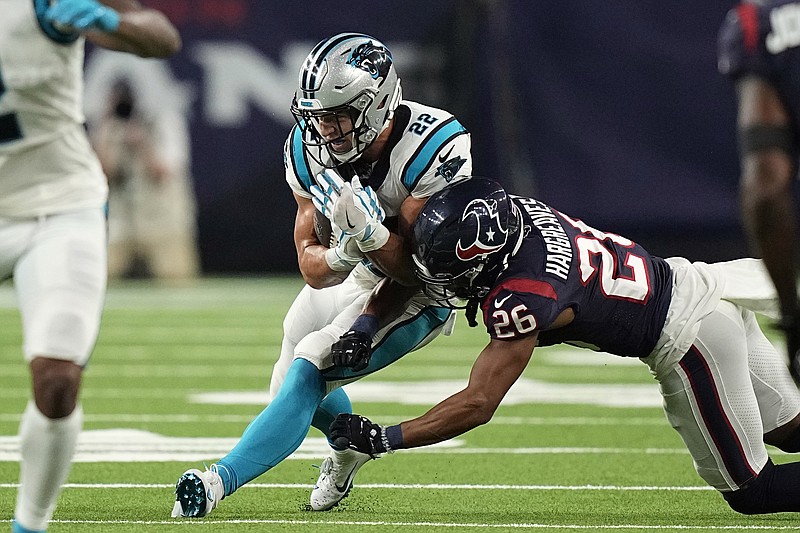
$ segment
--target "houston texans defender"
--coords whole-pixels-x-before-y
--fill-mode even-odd
[[[797,173],[800,119],[800,3],[783,0],[758,3],[743,3],[730,11],[719,32],[719,70],[735,83],[738,100],[738,131],[741,171],[740,185],[741,213],[753,250],[760,253],[778,292],[781,308],[781,329],[785,331],[791,372],[796,382],[800,384],[800,307],[798,303],[796,281],[797,236],[796,209],[792,188]]]
[[[322,41],[311,51],[300,70],[298,87],[291,108],[297,120],[288,137],[284,153],[286,176],[298,206],[294,234],[300,268],[307,283],[287,313],[280,357],[272,372],[270,405],[251,423],[234,449],[205,472],[191,468],[178,479],[173,516],[202,517],[216,507],[218,501],[279,463],[299,446],[311,425],[326,433],[335,415],[352,412],[349,399],[340,386],[383,368],[413,350],[423,346],[452,324],[455,315],[422,295],[416,296],[396,319],[379,330],[376,321],[366,317],[358,325],[375,347],[371,360],[333,360],[329,347],[353,324],[371,290],[385,274],[404,282],[414,282],[410,245],[410,227],[429,195],[471,171],[470,136],[463,126],[448,112],[401,99],[400,83],[390,51],[378,40],[364,34],[344,33]],[[351,450],[334,448],[321,465],[321,474],[309,501],[312,510],[327,510],[349,493],[356,471],[371,457]],[[315,216],[328,216],[337,243],[331,248],[315,234]]]
[[[668,419],[682,437],[703,480],[721,492],[732,509],[747,514],[800,510],[800,463],[774,465],[768,457],[765,442],[790,452],[800,451],[800,395],[780,357],[760,330],[752,310],[775,310],[774,290],[758,259],[745,259],[719,264],[691,263],[682,258],[658,259],[629,239],[593,228],[534,199],[509,196],[497,182],[479,177],[454,184],[432,196],[421,212],[413,228],[414,256],[418,276],[431,296],[452,307],[465,300],[475,312],[479,304],[491,340],[475,361],[467,387],[416,419],[385,428],[357,415],[342,414],[333,422],[330,436],[337,445],[373,454],[432,444],[458,435],[490,420],[501,400],[526,367],[534,347],[565,343],[643,359],[659,383]],[[379,308],[377,297],[366,310]],[[344,339],[336,345],[346,349]]]
[[[82,375],[97,338],[106,284],[106,224],[104,213],[107,192],[106,179],[85,132],[83,111],[83,72],[84,44],[87,39],[96,45],[141,56],[168,57],[182,48],[178,31],[160,11],[144,8],[136,0],[80,0],[40,1],[0,0],[0,280],[13,278],[23,324],[24,356],[32,376],[32,397],[20,421],[21,469],[12,530],[19,533],[45,530],[53,514],[62,483],[67,479],[83,416],[78,396]]]

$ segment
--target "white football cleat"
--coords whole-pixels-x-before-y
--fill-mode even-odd
[[[315,511],[324,511],[332,508],[348,495],[353,485],[353,480],[357,472],[365,463],[371,459],[370,455],[348,449],[341,451],[331,449],[331,454],[325,458],[320,468],[320,475],[310,496],[310,508]]]
[[[219,501],[224,498],[224,486],[221,478],[218,473],[216,464],[212,464],[210,468],[204,472],[197,469],[189,469],[177,480],[175,492],[176,499],[171,516],[175,518],[180,517],[198,518],[206,516],[217,506]]]

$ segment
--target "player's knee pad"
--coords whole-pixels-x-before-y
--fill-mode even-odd
[[[336,329],[333,325],[329,325],[321,330],[310,333],[299,342],[295,348],[295,359],[302,358],[312,363],[320,370],[330,367],[333,364],[330,356],[330,348],[333,343],[336,342],[343,331]]]
[[[770,497],[775,474],[775,467],[770,459],[759,474],[744,486],[737,490],[722,493],[727,503],[734,511],[748,515],[768,513],[773,512]]]

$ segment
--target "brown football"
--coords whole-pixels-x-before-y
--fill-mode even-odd
[[[320,244],[329,248],[335,247],[337,243],[337,239],[333,233],[330,220],[326,217],[319,210],[315,210],[314,215],[314,226],[315,232]]]

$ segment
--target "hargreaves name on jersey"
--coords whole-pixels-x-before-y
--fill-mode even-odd
[[[545,271],[558,277],[563,280],[567,279],[573,256],[571,243],[558,218],[548,205],[531,198],[519,198],[519,202],[523,207],[542,236],[546,246],[547,253]]]

